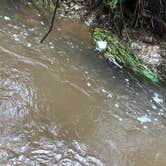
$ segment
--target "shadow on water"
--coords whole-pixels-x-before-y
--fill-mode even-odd
[[[50,34],[44,44],[38,44],[47,28],[40,14],[30,3],[23,4],[22,2],[8,1],[1,1],[0,12],[0,116],[0,163],[3,165],[72,165],[87,165],[138,166],[162,166],[166,165],[165,152],[166,154],[166,116],[165,89],[155,87],[146,83],[141,83],[132,79],[125,73],[114,66],[109,66],[97,56],[94,50],[89,29],[81,23],[66,19],[62,20],[57,20],[54,31]]]

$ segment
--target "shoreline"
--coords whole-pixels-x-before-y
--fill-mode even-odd
[[[153,73],[159,76],[160,81],[165,83],[166,81],[166,41],[158,36],[152,33],[147,31],[140,28],[133,28],[127,27],[125,30],[129,39],[126,40],[126,36],[124,35],[121,39],[123,44],[124,43],[125,43],[125,47],[130,50],[139,57],[143,64],[144,65]],[[58,16],[60,19],[67,18],[74,20],[79,20],[83,22],[91,29],[92,29],[92,35],[96,27],[97,28],[100,27],[105,29],[104,26],[105,26],[109,29],[108,23],[106,21],[103,26],[100,26],[98,22],[95,15],[95,11],[89,11],[89,10],[82,1],[76,2],[72,1],[68,2],[67,1],[63,3],[62,3],[59,9],[58,10]],[[117,34],[113,32],[113,35],[119,36]],[[42,9],[40,10],[43,10],[43,6]]]

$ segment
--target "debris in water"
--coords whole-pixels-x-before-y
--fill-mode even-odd
[[[122,69],[124,67],[120,65],[115,59],[110,56],[108,56],[109,61],[113,63],[118,67]]]
[[[106,49],[107,45],[107,42],[105,41],[100,40],[102,41],[97,41],[96,43],[97,45],[96,50],[100,52]]]
[[[11,20],[11,18],[7,16],[4,16],[4,20],[9,21]]]

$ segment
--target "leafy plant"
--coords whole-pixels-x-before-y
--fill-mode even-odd
[[[107,0],[107,5],[112,9],[113,9],[117,8],[118,0]]]
[[[150,80],[154,83],[157,84],[159,84],[160,80],[158,75],[154,73],[144,65],[143,64],[141,60],[136,54],[131,51],[121,42],[120,42],[119,38],[116,37],[118,36],[112,35],[109,33],[111,32],[98,28],[96,28],[94,32],[93,37],[96,44],[98,40],[99,41],[107,41],[107,46],[105,50],[103,50],[103,53],[106,58],[110,60],[111,59],[115,60],[117,63],[127,68],[129,68],[140,75],[141,75]]]

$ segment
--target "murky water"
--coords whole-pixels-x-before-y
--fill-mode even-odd
[[[81,23],[68,20],[62,20],[57,22],[54,30],[47,39],[44,44],[38,44],[47,29],[44,21],[37,10],[29,4],[25,6],[19,3],[7,0],[1,1],[0,12],[0,165],[31,165],[86,166],[160,166],[166,166],[166,94],[164,88],[156,88],[150,85],[132,80],[127,75],[117,68],[108,66],[103,60],[99,59],[94,50],[90,36],[89,30]]]

